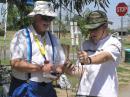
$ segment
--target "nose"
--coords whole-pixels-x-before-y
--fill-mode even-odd
[[[91,33],[90,31],[90,36],[92,36],[96,34],[93,30]]]
[[[45,25],[50,25],[51,21],[46,21],[44,19],[42,23]]]

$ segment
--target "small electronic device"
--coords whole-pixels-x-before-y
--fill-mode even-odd
[[[50,73],[43,73],[43,77],[50,79],[55,79],[61,74],[56,72],[52,72]]]

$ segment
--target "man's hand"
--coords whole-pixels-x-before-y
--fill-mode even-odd
[[[87,52],[83,51],[79,51],[77,55],[78,55],[79,60],[81,64],[82,65],[91,63],[90,62],[90,60],[89,60]]]
[[[47,61],[49,62],[45,61],[43,67],[42,66],[42,71],[46,73],[50,73],[52,70],[53,65],[49,63],[51,62]]]
[[[66,72],[66,69],[69,68],[67,67],[71,65],[71,61],[68,59],[67,59],[64,64],[63,68],[63,72]]]
[[[71,75],[72,70],[73,72],[74,66],[70,60],[68,60],[70,59],[66,60],[65,64],[64,62],[63,72],[67,73],[67,74]]]
[[[80,75],[84,73],[83,72],[85,71],[85,68],[84,70],[82,66],[80,66],[80,67],[76,65],[72,64],[73,63],[69,60],[67,60],[64,65],[64,72],[70,75],[78,76],[82,76]]]

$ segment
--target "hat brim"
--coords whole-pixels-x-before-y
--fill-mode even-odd
[[[110,21],[106,21],[108,22],[104,22],[95,24],[88,24],[84,26],[84,28],[89,29],[93,29],[97,28],[103,24],[105,23],[112,24],[112,22]]]
[[[36,12],[38,13],[34,12],[32,12],[28,14],[28,17],[34,17],[36,15],[40,14],[41,15],[53,17],[56,17],[58,15],[54,12],[43,12],[45,13],[41,12]]]

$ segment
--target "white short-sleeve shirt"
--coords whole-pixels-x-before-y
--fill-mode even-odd
[[[107,97],[117,97],[118,93],[118,83],[116,67],[117,67],[120,61],[121,44],[119,40],[111,36],[109,36],[99,41],[97,45],[94,45],[91,41],[87,40],[83,43],[83,49],[87,51],[90,56],[95,55],[102,51],[104,51],[109,52],[112,56],[114,60],[111,60],[101,64],[95,65],[93,64],[89,65],[85,65],[83,66],[87,69],[86,71],[88,72],[84,72],[84,73],[81,79],[79,87],[77,94],[80,95],[88,95],[92,96]]]
[[[33,27],[34,26],[30,26],[29,28],[28,26],[28,29],[30,36],[32,44],[32,64],[35,64],[36,63],[40,65],[44,65],[44,62],[45,60],[40,51],[37,44],[36,43],[33,35],[36,35],[40,41],[40,44],[43,45],[43,40],[47,41],[45,42],[45,48],[46,52],[47,52],[45,56],[46,56],[47,60],[49,60],[52,64],[56,65],[57,64],[64,64],[65,60],[65,55],[61,46],[58,40],[55,36],[51,34],[51,38],[48,33],[50,32],[46,32],[44,37],[42,37],[36,33],[36,32]],[[16,33],[14,37],[11,42],[10,46],[11,56],[11,60],[15,59],[19,58],[17,59],[22,59],[27,60],[27,46],[28,48],[27,40],[25,34],[26,34],[25,29],[22,29],[17,32]],[[31,77],[30,80],[38,82],[49,82],[52,81],[48,79],[43,77],[43,73],[36,72],[32,72],[34,73],[31,73]],[[12,75],[17,78],[22,80],[26,80],[27,78],[27,73],[25,72],[21,72],[13,69],[12,71]],[[52,41],[54,46],[52,50]],[[53,54],[53,52],[54,53],[54,57]],[[33,33],[35,34],[32,34]],[[54,49],[54,52],[53,51]]]

